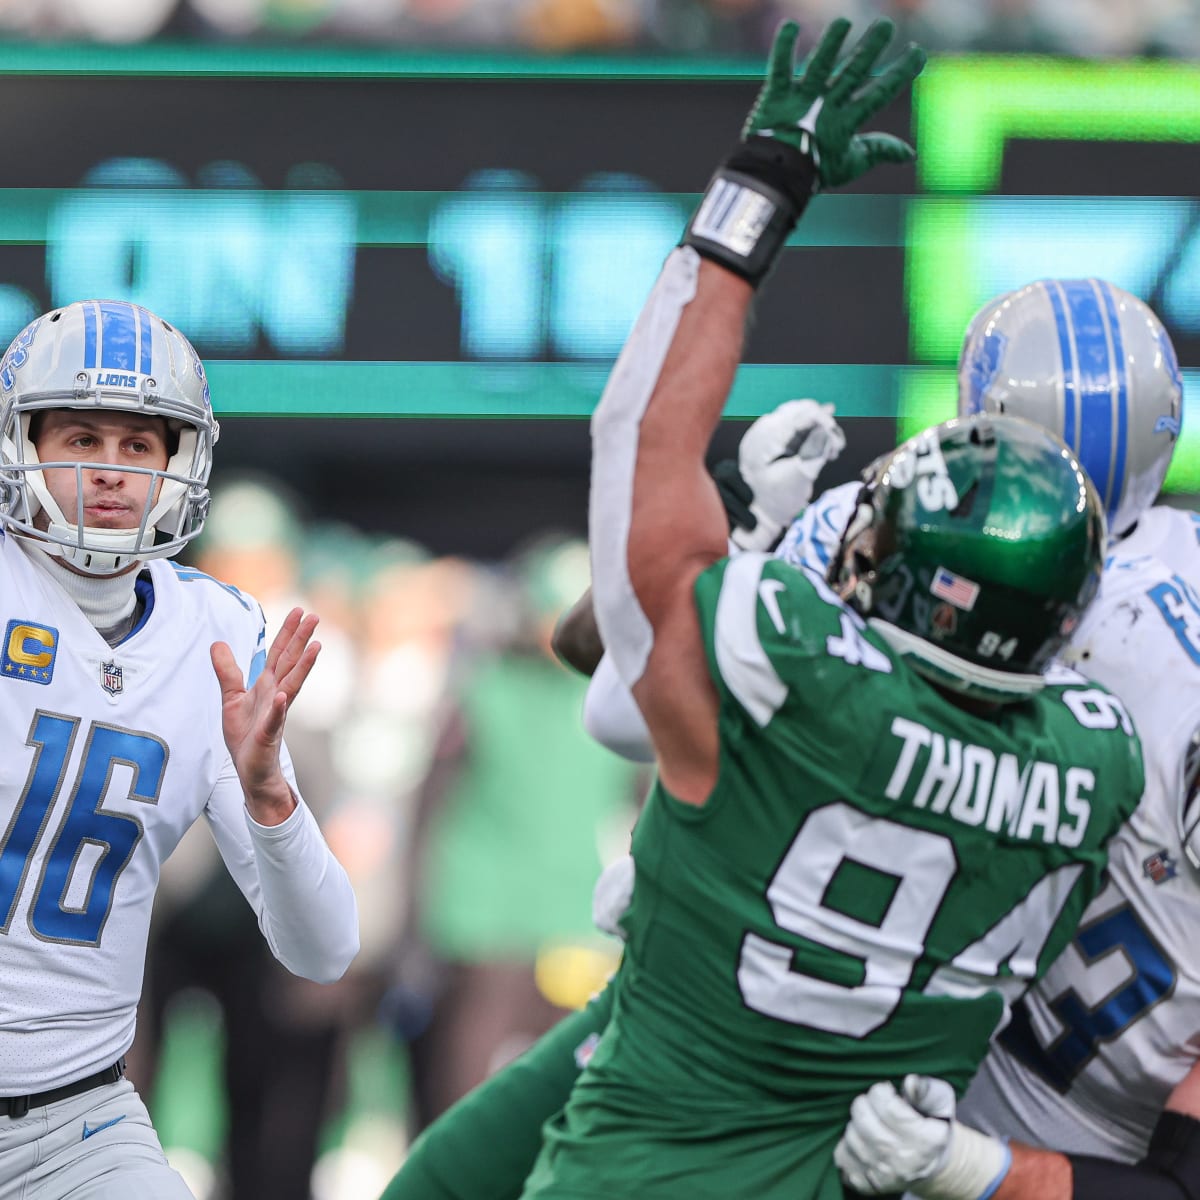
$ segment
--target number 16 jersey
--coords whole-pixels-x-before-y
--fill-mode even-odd
[[[254,600],[197,572],[155,559],[137,584],[147,608],[140,625],[115,648],[109,646],[52,577],[57,568],[38,565],[12,537],[0,537],[0,880],[0,1094],[17,1096],[55,1088],[111,1065],[132,1042],[152,906],[162,863],[197,818],[205,815],[226,866],[258,915],[268,943],[286,965],[317,977],[327,958],[352,954],[357,935],[353,893],[303,803],[284,823],[251,834],[241,788],[222,735],[220,690],[209,659],[212,642],[226,641],[247,677],[263,659],[263,616]],[[320,913],[294,913],[298,899],[263,900],[267,855],[295,856],[295,873],[326,900]],[[285,751],[281,761],[292,788],[296,785]]]

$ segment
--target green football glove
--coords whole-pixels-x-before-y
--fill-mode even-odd
[[[859,127],[907,87],[924,66],[925,52],[913,45],[875,79],[870,73],[892,37],[893,23],[882,18],[870,26],[841,68],[834,67],[851,23],[841,18],[831,23],[802,73],[797,75],[793,60],[798,27],[793,21],[782,24],[771,51],[766,78],[742,131],[742,138],[716,171],[684,236],[684,243],[757,287],[768,275],[795,224],[816,190],[844,185],[881,162],[905,163],[916,157],[911,146],[901,139],[884,133],[858,133]]]
[[[869,27],[843,65],[835,70],[836,60],[850,28],[850,21],[840,18],[830,23],[801,75],[795,75],[794,57],[798,26],[789,20],[782,25],[772,47],[766,79],[743,128],[743,141],[759,136],[778,139],[813,159],[821,188],[837,187],[851,182],[880,162],[903,164],[915,159],[915,150],[903,139],[884,133],[858,133],[862,124],[908,87],[921,71],[927,58],[922,48],[911,46],[879,76],[871,79],[871,71],[893,37],[894,25],[887,19],[877,20]]]

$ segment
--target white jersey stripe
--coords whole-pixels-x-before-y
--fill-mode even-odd
[[[714,650],[718,668],[729,690],[759,726],[766,726],[787,698],[787,688],[774,669],[759,640],[757,629],[757,617],[762,570],[771,559],[770,554],[744,553],[729,562],[726,568],[716,613]]]

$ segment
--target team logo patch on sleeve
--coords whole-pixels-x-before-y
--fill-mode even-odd
[[[59,635],[57,629],[21,619],[8,621],[4,634],[3,652],[0,662],[0,676],[46,685],[50,682],[53,675]]]

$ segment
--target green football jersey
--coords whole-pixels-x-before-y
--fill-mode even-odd
[[[1069,671],[1054,672],[1043,692],[982,717],[960,708],[916,672],[815,576],[759,554],[719,562],[698,579],[696,598],[710,666],[720,699],[720,769],[716,788],[703,808],[681,803],[656,784],[635,832],[636,887],[624,924],[629,937],[612,1020],[562,1117],[553,1123],[524,1196],[787,1200],[843,1195],[831,1157],[853,1097],[877,1080],[918,1071],[966,1087],[1010,1003],[1063,950],[1102,877],[1107,841],[1136,805],[1142,790],[1141,750],[1124,709],[1109,693]]]

